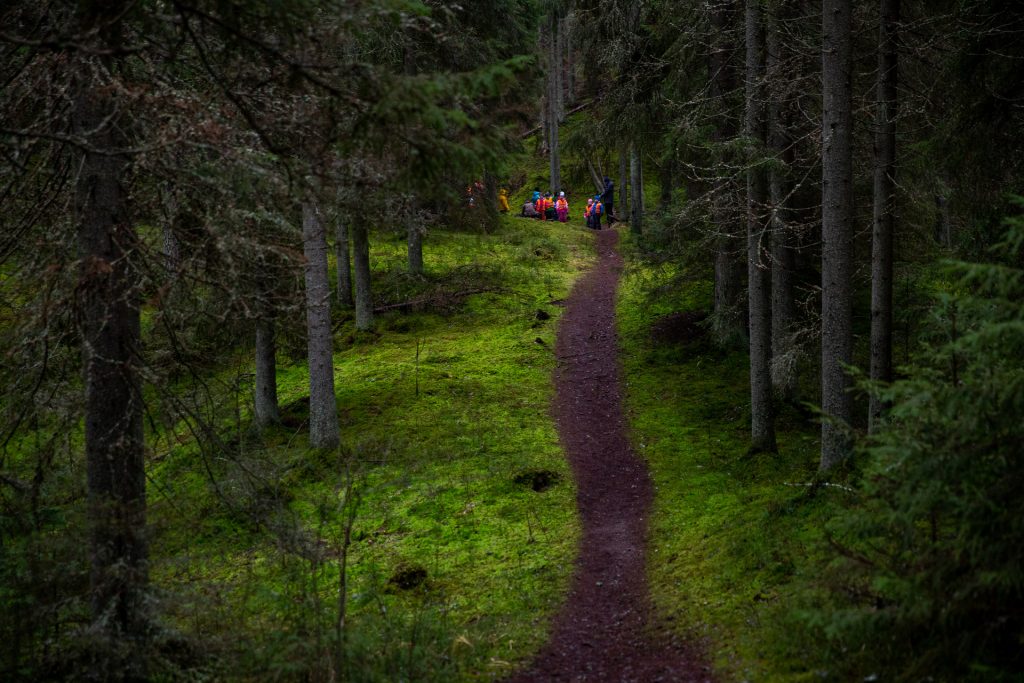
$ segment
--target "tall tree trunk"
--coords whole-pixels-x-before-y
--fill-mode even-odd
[[[280,415],[276,383],[276,322],[272,315],[268,314],[256,320],[255,341],[255,391],[254,404],[255,422],[260,428],[280,422]]]
[[[727,164],[721,163],[712,185],[711,216],[716,231],[714,263],[714,336],[720,345],[740,336],[742,332],[742,273],[739,258],[741,243],[733,226],[733,215],[727,200],[734,190]],[[726,109],[726,97],[734,88],[734,70],[732,64],[735,49],[729,37],[731,16],[734,12],[734,0],[725,0],[714,4],[711,13],[711,41],[708,59],[709,81],[709,99],[720,107],[714,120],[713,140],[721,146],[737,132],[733,120]]]
[[[350,308],[354,305],[351,274],[351,259],[348,227],[346,221],[339,217],[335,226],[335,249],[336,263],[337,297],[339,304],[345,308]]]
[[[768,101],[769,145],[776,161],[769,169],[769,189],[771,209],[772,291],[771,321],[772,339],[772,381],[774,390],[783,400],[792,401],[796,399],[797,381],[794,334],[796,330],[797,314],[793,281],[795,269],[795,235],[789,224],[788,196],[792,188],[790,176],[794,158],[790,133],[792,124],[791,109],[785,85],[789,76],[784,71],[783,45],[779,13],[788,10],[787,0],[773,5],[767,17],[766,45],[767,79],[770,91]]]
[[[178,218],[179,203],[173,187],[169,183],[164,186],[162,194],[165,216],[165,220],[162,231],[164,266],[169,276],[173,278],[177,275],[180,265],[180,243],[174,228]]]
[[[629,151],[627,144],[621,144],[619,151],[619,182],[617,190],[618,194],[618,201],[616,204],[616,219],[628,217],[628,205],[627,200],[628,194],[627,190],[628,186],[627,180]]]
[[[409,273],[413,275],[422,276],[424,272],[423,249],[423,232],[421,227],[415,217],[415,212],[410,211],[406,218],[407,224],[407,243],[408,265]]]
[[[560,60],[558,48],[558,31],[559,23],[557,13],[552,10],[549,20],[549,24],[551,33],[549,37],[549,64],[547,85],[549,112],[548,110],[549,140],[550,183],[551,192],[556,194],[561,188],[560,171],[559,116],[559,70],[556,63]]]
[[[823,0],[823,41],[822,74],[823,100],[822,136],[822,389],[821,396],[824,415],[821,440],[821,470],[828,470],[851,454],[852,444],[842,423],[849,424],[852,414],[852,402],[848,392],[849,379],[843,366],[852,362],[853,189],[852,184],[852,67],[851,58],[852,0]]]
[[[565,54],[566,65],[565,69],[566,93],[566,104],[571,107],[576,104],[575,52],[573,44],[573,40],[576,29],[576,24],[575,15],[571,13],[566,18],[564,30]]]
[[[552,69],[551,69],[555,84],[557,120],[561,123],[565,120],[565,99],[564,85],[565,81],[564,66],[565,36],[565,18],[557,15],[554,24],[555,33]]]
[[[356,328],[365,331],[371,330],[373,323],[373,309],[370,270],[369,247],[369,240],[366,225],[360,219],[353,223],[352,230],[354,258]]]
[[[659,168],[659,183],[660,187],[658,212],[664,213],[668,211],[671,206],[674,187],[674,170],[675,162],[674,155],[671,154],[664,159],[662,164]]]
[[[302,204],[303,244],[306,261],[305,273],[309,379],[310,390],[309,401],[309,441],[312,448],[328,449],[337,447],[340,441],[337,407],[334,389],[334,375],[329,281],[328,272],[326,232],[316,206],[308,200]]]
[[[893,294],[893,237],[895,222],[896,135],[898,63],[898,26],[901,0],[881,0],[876,115],[872,258],[871,329],[871,352],[870,375],[873,381],[892,382]],[[885,406],[877,396],[871,395],[869,410],[869,431],[875,431],[883,416]]]
[[[148,635],[145,593],[148,581],[143,418],[143,401],[138,371],[140,347],[140,302],[137,275],[132,265],[140,248],[128,209],[126,183],[129,159],[115,151],[127,147],[123,119],[116,99],[118,90],[105,78],[114,68],[109,58],[87,57],[88,52],[77,55],[83,60],[76,79],[71,120],[74,132],[88,143],[78,166],[74,203],[81,257],[78,285],[85,385],[85,450],[91,549],[90,591],[93,627],[106,642],[97,655],[99,679],[117,675],[145,677],[139,642]],[[119,3],[80,3],[81,36],[96,37],[97,51],[121,48],[121,37],[117,24],[123,10]]]
[[[756,150],[748,157],[747,184],[747,213],[748,309],[751,416],[751,452],[775,452],[776,444],[771,389],[770,365],[771,361],[771,277],[768,237],[765,218],[767,191],[764,167],[754,159],[763,155],[765,144],[764,104],[762,95],[763,59],[763,32],[761,0],[745,0],[746,69],[744,134]]]
[[[631,191],[630,212],[630,230],[637,234],[642,234],[644,213],[642,156],[637,142],[632,142],[630,146],[630,187]]]

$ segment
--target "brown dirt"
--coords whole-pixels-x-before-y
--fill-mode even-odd
[[[619,234],[612,229],[597,233],[598,265],[578,281],[570,296],[558,328],[555,414],[561,438],[577,483],[577,503],[584,529],[571,588],[564,607],[554,620],[550,641],[528,668],[509,679],[513,683],[540,681],[691,682],[712,680],[696,649],[657,624],[651,613],[645,574],[646,519],[654,493],[645,463],[631,449],[622,408],[622,384],[617,356],[615,297],[623,262],[615,247]]]

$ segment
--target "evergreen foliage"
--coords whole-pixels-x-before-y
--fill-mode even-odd
[[[923,352],[900,380],[879,391],[892,405],[889,422],[877,435],[862,444],[863,480],[855,505],[835,515],[832,542],[839,555],[831,567],[830,583],[852,603],[819,615],[830,636],[836,666],[863,675],[875,673],[885,680],[1016,680],[1024,663],[1024,564],[1020,550],[1024,543],[1024,419],[1024,218],[1007,220],[1005,237],[991,248],[993,263],[952,263],[953,286],[933,307]]]

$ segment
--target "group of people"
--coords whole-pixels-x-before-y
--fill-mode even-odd
[[[542,193],[539,189],[535,189],[531,198],[522,205],[520,216],[542,220],[557,220],[564,223],[569,220],[569,205],[564,191],[559,191],[557,198],[551,192]],[[602,216],[608,216],[608,225],[614,222],[613,210],[614,188],[613,182],[607,177],[603,179],[605,186],[603,192],[588,198],[584,214],[585,224],[589,228],[597,230],[601,229]]]

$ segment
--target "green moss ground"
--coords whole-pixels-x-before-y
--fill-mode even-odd
[[[237,670],[217,675],[257,676],[264,670],[285,678],[328,669],[338,595],[339,562],[350,482],[356,504],[348,562],[348,618],[344,664],[353,680],[456,680],[497,677],[534,652],[546,639],[548,618],[564,596],[578,538],[573,486],[548,409],[552,386],[554,328],[561,308],[550,303],[565,296],[573,280],[591,259],[590,237],[582,229],[505,217],[496,234],[434,233],[425,242],[426,279],[421,282],[403,275],[405,242],[378,234],[371,257],[380,289],[400,298],[462,277],[498,291],[473,295],[453,312],[391,313],[381,317],[373,334],[357,334],[347,320],[337,330],[335,367],[343,446],[338,453],[319,454],[306,449],[304,421],[308,374],[300,361],[279,367],[279,394],[286,424],[259,437],[241,434],[234,456],[211,455],[217,487],[206,477],[198,450],[188,441],[159,457],[150,468],[154,583],[170,596],[167,607],[180,627],[241,664]],[[555,472],[559,482],[541,493],[515,480],[532,469]],[[413,588],[398,587],[393,579],[404,570],[414,583],[424,570],[426,579]],[[251,370],[242,361],[221,384]],[[538,321],[538,308],[552,316]]]
[[[650,325],[667,313],[710,308],[711,284],[707,281],[666,288],[676,273],[669,267],[648,266],[633,254],[627,238],[628,268],[621,287],[618,308],[624,374],[627,379],[627,405],[634,443],[650,464],[656,489],[654,514],[651,521],[649,573],[653,597],[660,613],[705,645],[708,657],[724,680],[779,681],[816,680],[804,648],[811,648],[803,629],[792,628],[795,612],[815,588],[815,577],[807,575],[808,557],[821,552],[820,532],[831,496],[844,495],[840,490],[803,487],[814,480],[817,461],[817,427],[789,408],[778,418],[780,454],[747,456],[749,413],[747,356],[741,351],[723,352],[700,340],[682,344],[655,343]]]

